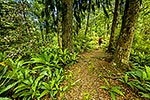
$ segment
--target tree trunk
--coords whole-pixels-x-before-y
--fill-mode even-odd
[[[42,41],[43,43],[45,41],[43,31],[43,29],[40,21],[39,20],[40,26],[40,28]]]
[[[85,32],[85,36],[87,34],[88,30],[89,24],[90,12],[88,12],[87,21]]]
[[[76,30],[75,28],[76,32],[74,35],[78,35],[80,26],[78,22],[76,22]]]
[[[49,25],[47,17],[45,21],[46,25],[46,30],[45,39],[47,42],[47,39],[48,41],[47,36],[49,32]]]
[[[90,8],[91,2],[89,2],[88,13],[87,18],[87,22],[85,32],[85,37],[88,31],[89,24],[90,14]]]
[[[59,19],[58,21],[57,25],[58,23],[57,28],[57,34],[58,44],[59,48],[61,48],[60,37],[60,28]]]
[[[104,30],[106,30],[105,35],[104,33],[104,37],[105,39],[108,35],[110,31],[109,32],[110,27],[109,18],[105,16],[105,21]]]
[[[63,50],[67,48],[68,49],[72,52],[73,52],[72,36],[72,25],[73,13],[73,9],[72,11],[73,7],[73,0],[62,0],[63,7],[62,18],[62,48]]]
[[[46,29],[45,40],[47,41],[48,40],[47,36],[49,32],[49,22],[48,21],[49,17],[48,4],[45,5],[45,9],[46,19],[45,18]]]
[[[114,61],[117,65],[118,66],[123,67],[121,68],[125,68],[122,66],[126,65],[124,66],[128,65],[129,58],[130,54],[130,50],[133,42],[134,32],[136,21],[137,23],[140,7],[140,0],[126,0],[125,10],[124,12],[124,16],[122,18],[122,25],[119,37],[117,42],[116,49],[114,56]]]
[[[110,31],[109,32],[110,26],[110,25],[108,21],[106,25],[107,30],[106,37],[107,37]],[[109,21],[109,19],[107,20]]]
[[[111,34],[109,44],[108,51],[111,52],[112,52],[113,48],[114,50],[114,45],[115,43],[114,42],[115,32],[117,25],[118,14],[119,8],[120,0],[116,0],[115,2],[115,6],[113,18],[111,30]]]

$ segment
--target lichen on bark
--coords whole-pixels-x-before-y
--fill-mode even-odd
[[[123,67],[121,66],[128,65],[128,63],[130,55],[130,51],[132,46],[134,34],[135,25],[138,19],[139,12],[140,6],[140,1],[138,0],[126,0],[125,11],[124,10],[124,15],[122,19],[122,25],[119,37],[117,42],[116,49],[114,56],[114,61],[117,65],[118,66]]]

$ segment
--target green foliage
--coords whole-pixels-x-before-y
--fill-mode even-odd
[[[150,6],[148,4],[149,1],[147,0],[143,0],[142,3],[142,7],[141,12],[139,18],[139,22],[138,20],[137,27],[135,33],[136,33],[134,38],[133,45],[131,50],[130,61],[132,62],[130,62],[133,68],[133,69],[125,74],[124,78],[120,79],[121,81],[122,82],[129,85],[130,87],[141,95],[141,97],[148,98],[149,100],[150,96],[150,81],[149,77],[150,67],[150,45],[149,22],[149,10]],[[126,80],[125,82],[125,76],[126,78],[127,76]]]
[[[150,11],[149,9],[150,7],[148,4],[149,1],[147,0],[143,0],[142,3],[142,7],[141,12],[139,18],[139,22],[138,20],[137,27],[135,33],[136,33],[134,38],[133,45],[131,52],[130,62],[131,61],[133,62],[131,63],[136,63],[141,66],[146,66],[144,65],[150,66],[150,36],[149,31],[150,33],[149,29],[150,30],[149,26],[150,22],[149,19],[150,21],[149,17],[150,19],[149,15],[150,15],[149,11]]]
[[[4,97],[0,97],[0,100],[12,100],[10,98]]]
[[[0,52],[0,62],[5,61],[6,57],[6,53],[4,52]]]
[[[78,53],[70,53],[68,49],[65,49],[64,51],[56,46],[57,47],[54,46],[50,48],[41,47],[40,50],[41,48],[41,52],[39,54],[35,55],[35,58],[31,58],[34,59],[36,59],[37,56],[38,59],[45,59],[46,62],[45,61],[45,65],[47,63],[50,63],[56,65],[62,65],[60,66],[64,65],[67,65],[74,64],[76,61]]]
[[[75,52],[82,52],[87,51],[91,49],[95,48],[98,43],[98,39],[97,38],[93,36],[93,37],[87,34],[85,37],[85,35],[81,33],[81,34],[74,36],[74,41],[73,45],[74,43],[74,48]]]
[[[90,93],[86,92],[82,93],[84,94],[83,100],[90,100],[91,98]]]
[[[29,17],[25,15],[30,10],[28,9],[29,3],[27,1],[19,2],[18,3],[14,1],[10,0],[4,0],[0,2],[1,8],[1,20],[0,18],[1,23],[1,27],[2,27],[0,31],[0,32],[2,36],[6,36],[6,34],[16,35],[13,33],[16,33],[16,31],[21,30],[19,31],[22,32],[24,31],[20,31],[22,30],[27,28],[27,26],[25,25],[31,26],[31,23],[30,25],[27,21],[27,20],[30,21],[27,18]],[[24,28],[22,29],[20,30],[21,29],[19,28]],[[25,22],[26,22],[28,23],[24,23]],[[25,16],[22,16],[23,15]]]
[[[63,51],[61,49],[52,47],[54,48],[46,48],[42,49],[40,53],[36,55],[33,56],[29,61],[25,61],[20,57],[15,60],[14,60],[10,58],[7,61],[7,67],[6,65],[0,66],[2,67],[1,70],[2,73],[0,75],[0,88],[1,90],[0,95],[7,96],[7,91],[8,93],[11,89],[12,91],[12,97],[18,99],[16,98],[20,98],[24,100],[29,99],[39,99],[48,94],[52,98],[56,98],[56,95],[58,92],[65,91],[66,86],[64,88],[60,86],[62,82],[64,79],[64,66],[72,64],[76,62],[76,55],[78,54],[73,54],[68,51],[67,49]]]
[[[105,82],[106,82],[107,86],[101,86],[99,87],[108,91],[112,99],[112,100],[116,100],[116,93],[122,96],[124,96],[124,93],[121,91],[119,90],[121,89],[120,86],[115,86],[111,87],[111,86],[107,79],[104,78]]]
[[[35,31],[37,27],[34,27],[34,22],[32,20],[34,19],[27,13],[31,12],[29,11],[29,7],[30,5],[28,1],[21,1],[17,2],[10,0],[4,0],[0,2],[1,8],[0,14],[1,12],[0,26],[1,30],[0,31],[1,34],[0,39],[0,51],[7,51],[11,50],[11,53],[9,52],[11,56],[13,55],[17,55],[18,51],[19,52],[23,50],[18,48],[23,46],[25,45],[19,45],[23,43],[25,43],[24,44],[30,41],[32,39],[29,37],[33,37],[33,31]],[[14,49],[15,47],[17,52],[14,53]],[[20,46],[16,45],[16,44],[20,44],[18,45]]]
[[[150,99],[150,67],[146,66],[145,65],[144,69],[138,68],[140,67],[135,67],[132,71],[126,72],[126,73],[123,79],[120,79],[120,81],[124,83],[129,85],[133,90],[139,90],[137,91],[141,96],[142,97]]]
[[[133,90],[134,86],[131,84],[133,83],[129,81],[129,77],[128,74],[125,74],[123,78],[118,79],[119,81],[123,83],[129,85]]]
[[[148,36],[146,35],[141,35],[139,34],[135,36],[133,48],[132,47],[130,60],[132,63],[136,63],[140,65],[141,66],[146,66],[144,65],[150,66],[150,46],[149,42],[150,44],[150,39],[146,37]]]
[[[18,1],[6,0],[2,0],[4,1],[0,2],[1,7],[0,14],[1,12],[0,26],[1,30],[0,31],[1,34],[0,39],[0,51],[2,51],[6,53],[7,57],[13,58],[17,58],[20,55],[24,57],[22,58],[30,59],[30,58],[34,53],[38,53],[40,47],[43,46],[49,47],[50,44],[53,45],[53,41],[52,43],[49,43],[53,40],[54,34],[52,31],[52,30],[48,32],[52,34],[46,34],[45,35],[45,31],[44,20],[46,19],[41,17],[41,12],[44,8],[43,4],[42,4],[36,0],[34,1],[26,1],[22,0]],[[32,8],[31,6],[32,4]]]

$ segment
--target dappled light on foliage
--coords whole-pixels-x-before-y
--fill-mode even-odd
[[[150,0],[121,0],[120,2],[117,0],[0,0],[0,100],[76,100],[122,100],[150,100],[150,23]]]

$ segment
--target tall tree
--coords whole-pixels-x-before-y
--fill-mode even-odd
[[[57,21],[57,36],[58,46],[61,48],[60,35],[60,21],[58,16]],[[56,15],[59,16],[59,15],[60,14]]]
[[[119,37],[117,42],[116,49],[114,56],[114,62],[119,66],[123,68],[124,64],[126,66],[128,63],[130,54],[130,50],[133,42],[134,32],[136,21],[137,23],[140,7],[140,0],[126,0],[125,8],[124,12],[124,16],[122,18],[122,25]]]
[[[120,0],[115,0],[115,6],[113,18],[112,22],[111,33],[109,44],[108,51],[111,52],[112,52],[113,48],[114,50],[114,46],[115,42],[114,44],[115,31],[117,26],[117,22],[119,9]]]
[[[63,10],[62,13],[62,46],[63,50],[67,48],[68,49],[72,52],[73,51],[72,36],[72,26],[73,12],[73,8],[72,10],[73,6],[73,0],[62,0],[63,9],[61,10]]]
[[[90,8],[91,4],[91,1],[89,1],[89,3],[87,13],[88,13],[87,17],[87,21],[86,25],[85,34],[86,35],[88,31],[89,23],[90,16],[90,12],[91,6]]]

